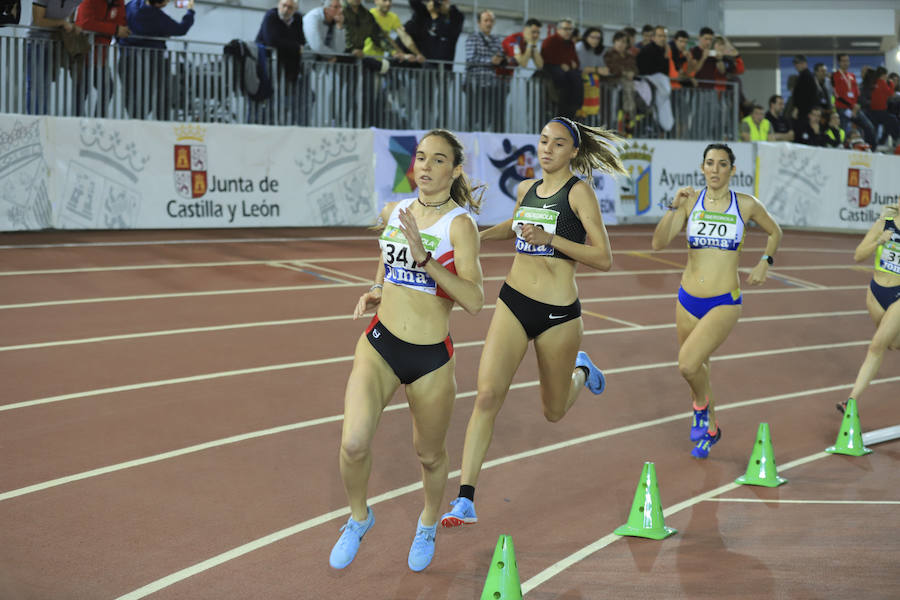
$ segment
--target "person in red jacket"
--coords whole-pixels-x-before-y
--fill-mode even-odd
[[[839,69],[832,74],[832,81],[835,97],[835,106],[839,112],[841,121],[841,127],[849,133],[849,123],[854,123],[862,132],[866,142],[871,148],[875,148],[876,144],[874,127],[869,119],[861,109],[859,102],[859,88],[854,74],[849,71],[850,62],[849,55],[841,52],[838,56],[838,63]]]
[[[111,97],[114,79],[107,62],[108,47],[113,37],[126,38],[131,33],[126,23],[124,0],[83,0],[78,9],[75,21],[76,25],[86,32],[94,32],[93,65],[85,56],[85,68],[76,81],[77,109],[83,109],[91,87],[97,90],[99,96],[97,104],[97,116],[103,118],[107,116],[107,107]],[[77,110],[78,114],[82,114],[81,110]]]
[[[894,145],[900,144],[900,120],[888,111],[888,101],[894,94],[895,89],[893,81],[889,81],[886,67],[880,66],[875,70],[875,83],[871,95],[871,102],[868,114],[874,125],[883,125],[882,137],[879,141],[880,145],[884,143],[890,134]]]
[[[550,77],[559,94],[559,115],[569,118],[574,118],[575,112],[582,106],[584,89],[581,77],[580,65],[573,39],[574,23],[571,19],[563,18],[558,22],[555,33],[544,40],[541,46],[541,55],[544,62],[544,70]]]

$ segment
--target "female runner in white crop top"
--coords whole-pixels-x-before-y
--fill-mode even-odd
[[[726,144],[710,144],[704,151],[701,169],[708,185],[704,190],[698,191],[688,187],[678,190],[672,204],[655,229],[652,244],[654,250],[664,249],[686,225],[689,247],[687,264],[682,277],[676,309],[676,327],[680,349],[678,357],[679,371],[690,386],[694,412],[690,438],[697,443],[691,454],[697,458],[706,458],[712,445],[722,437],[715,416],[715,402],[710,386],[709,356],[725,341],[741,314],[740,280],[738,270],[745,223],[753,219],[768,236],[765,253],[747,277],[748,284],[758,285],[764,282],[782,236],[781,229],[758,200],[750,195],[730,191],[729,182],[735,171],[733,151]]]
[[[438,515],[449,472],[445,440],[456,392],[455,361],[449,333],[449,316],[455,301],[471,314],[479,313],[484,301],[479,253],[480,243],[476,224],[464,208],[479,209],[462,168],[464,153],[460,141],[447,130],[434,130],[424,136],[417,147],[413,169],[419,197],[386,205],[378,222],[386,224],[380,239],[382,256],[373,287],[360,297],[353,315],[355,319],[374,307],[378,312],[356,345],[353,366],[346,388],[344,417],[340,451],[340,470],[352,513],[328,561],[333,568],[345,568],[356,556],[361,540],[374,523],[374,516],[367,504],[367,486],[372,462],[371,443],[382,412],[403,383],[413,421],[413,444],[421,465],[425,502],[408,556],[408,567],[416,572],[425,569],[433,558]]]

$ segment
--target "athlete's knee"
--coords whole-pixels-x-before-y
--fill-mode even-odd
[[[361,436],[349,435],[342,439],[340,451],[341,457],[345,462],[354,463],[360,462],[366,459],[370,453],[371,446],[367,438]]]
[[[419,448],[416,449],[417,456],[423,468],[428,471],[432,471],[438,468],[446,462],[448,458],[446,448],[443,447],[439,449]]]
[[[557,407],[553,406],[549,406],[545,404],[543,408],[543,413],[546,420],[552,423],[558,422],[565,416],[566,412],[564,408]]]
[[[505,398],[505,393],[491,385],[484,385],[478,387],[474,408],[476,412],[488,415],[494,417],[498,414]]]
[[[881,335],[877,332],[868,346],[868,352],[872,354],[884,354],[884,352],[893,347],[894,340],[890,339],[885,335]]]
[[[701,361],[693,360],[685,356],[681,353],[679,353],[678,363],[678,367],[681,374],[685,379],[691,379],[697,376],[705,364]]]

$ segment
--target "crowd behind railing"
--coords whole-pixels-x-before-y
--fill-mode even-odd
[[[32,6],[32,25],[24,36],[0,32],[1,65],[11,76],[0,97],[0,112],[99,117],[347,127],[424,128],[442,126],[462,130],[530,133],[555,114],[617,129],[624,136],[691,139],[737,139],[740,104],[739,76],[744,64],[727,40],[703,29],[695,47],[688,50],[688,33],[679,30],[670,41],[665,27],[646,27],[640,43],[633,27],[615,33],[610,48],[603,47],[603,30],[591,26],[579,34],[570,18],[546,25],[531,18],[519,32],[503,38],[492,33],[495,17],[488,9],[477,14],[477,28],[465,41],[465,63],[452,63],[465,18],[449,0],[409,0],[411,18],[404,24],[391,9],[391,0],[377,0],[370,10],[359,0],[328,0],[301,16],[295,0],[283,0],[264,14],[256,40],[204,45],[185,41],[167,50],[166,39],[188,33],[194,21],[193,0],[174,0],[186,12],[178,22],[162,10],[169,0],[64,0],[44,3],[36,0]]]

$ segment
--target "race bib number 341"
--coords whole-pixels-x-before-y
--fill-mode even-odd
[[[535,207],[520,207],[515,213],[512,226],[516,236],[516,251],[521,253],[539,256],[548,256],[553,255],[553,248],[548,245],[536,245],[526,242],[522,237],[522,227],[526,224],[530,224],[551,234],[555,234],[559,215],[559,211]]]

